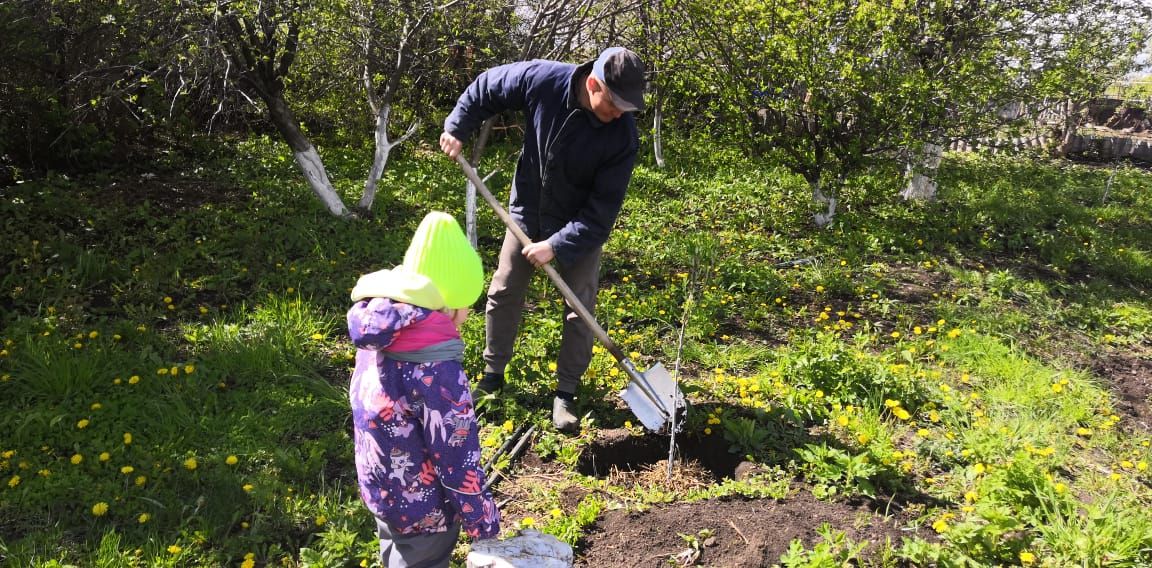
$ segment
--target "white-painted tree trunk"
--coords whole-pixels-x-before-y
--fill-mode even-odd
[[[414,134],[420,123],[419,119],[413,122],[403,136],[393,142],[389,142],[387,132],[391,107],[388,103],[380,108],[376,118],[375,135],[375,145],[374,160],[365,184],[364,192],[358,204],[359,210],[370,211],[377,193],[378,183],[382,176],[387,164],[391,150],[396,146],[402,143]]]
[[[465,206],[466,226],[466,233],[473,248],[478,248],[478,230],[476,218],[477,190],[470,180],[466,184]],[[469,162],[473,168],[477,169],[482,154],[494,126],[496,117],[490,117],[483,123],[473,144],[471,158]]]
[[[838,203],[835,194],[829,195],[822,190],[819,178],[813,180],[809,180],[810,186],[813,192],[813,199],[819,203],[825,204],[828,208],[825,212],[814,214],[814,221],[818,227],[823,228],[830,224],[835,214]]]
[[[666,166],[663,154],[662,133],[662,105],[657,104],[654,110],[653,129],[653,147],[654,155],[657,167],[662,169]]]
[[[309,144],[304,150],[294,152],[294,158],[312,190],[331,214],[341,217],[348,217],[349,213],[339,196],[334,189],[327,175],[326,170],[319,155],[314,146]]]
[[[913,152],[906,169],[906,173],[909,179],[907,185],[900,195],[906,200],[931,200],[935,198],[938,185],[936,179],[938,168],[942,159],[943,145],[931,142],[924,142],[918,151]]]

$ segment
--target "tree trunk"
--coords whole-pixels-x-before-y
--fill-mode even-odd
[[[659,96],[657,96],[654,110],[653,129],[653,149],[657,167],[662,169],[666,166],[663,154],[662,133],[662,106],[660,102]]]
[[[326,170],[318,153],[307,137],[300,129],[293,114],[282,96],[275,96],[266,101],[271,120],[292,151],[297,164],[315,195],[319,198],[331,214],[340,217],[349,217],[349,212],[334,189],[327,175]]]
[[[908,162],[906,172],[909,177],[908,185],[900,194],[906,200],[931,200],[935,199],[937,188],[936,176],[942,157],[943,145],[933,142],[924,142],[918,150],[913,152]]]
[[[1056,149],[1057,156],[1064,157],[1071,151],[1075,142],[1077,130],[1079,125],[1079,117],[1081,106],[1078,101],[1068,100],[1065,107],[1063,123],[1063,128],[1060,134],[1060,141]]]
[[[808,182],[813,193],[813,199],[818,202],[827,206],[826,212],[816,213],[814,216],[814,221],[818,227],[823,228],[829,226],[835,214],[838,202],[835,193],[835,187],[830,195],[825,194],[821,186],[821,172],[817,170],[804,175]]]
[[[358,208],[365,212],[370,211],[376,196],[378,183],[387,165],[391,149],[408,139],[419,128],[420,120],[415,121],[404,134],[394,142],[389,142],[387,133],[391,104],[384,104],[376,116],[375,137],[375,146],[374,159],[366,182],[363,194],[358,204]]]
[[[476,199],[477,189],[469,179],[466,188],[466,233],[474,249],[478,247],[478,231],[476,219]],[[484,122],[474,143],[469,163],[475,169],[478,164],[495,123],[495,115]]]

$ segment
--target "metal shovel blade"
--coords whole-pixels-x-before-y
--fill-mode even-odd
[[[655,433],[666,432],[670,429],[673,415],[685,406],[684,398],[675,380],[661,364],[657,363],[639,376],[630,381],[620,393],[621,397],[644,426]],[[676,430],[680,429],[682,422],[677,420]]]

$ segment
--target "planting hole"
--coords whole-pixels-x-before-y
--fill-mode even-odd
[[[665,436],[649,435],[634,435],[624,428],[598,431],[596,438],[582,453],[577,467],[581,474],[602,477],[622,474],[653,472],[663,474],[666,468],[669,450],[669,438]],[[681,435],[677,437],[677,453],[673,472],[674,478],[679,470],[692,470],[685,473],[696,473],[714,483],[735,476],[736,467],[743,459],[727,451],[728,444],[714,439],[703,439],[695,436]]]

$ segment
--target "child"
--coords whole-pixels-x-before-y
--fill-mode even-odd
[[[401,265],[362,276],[351,293],[354,304],[347,314],[349,333],[358,353],[349,391],[354,425],[356,463],[362,500],[376,517],[383,565],[387,568],[410,567],[447,567],[461,528],[472,538],[485,539],[498,536],[500,515],[489,491],[483,489],[486,477],[479,466],[481,456],[476,419],[467,379],[461,364],[464,346],[457,328],[468,317],[468,307],[479,297],[484,282],[481,262],[454,218],[445,213],[431,212],[421,221]]]

